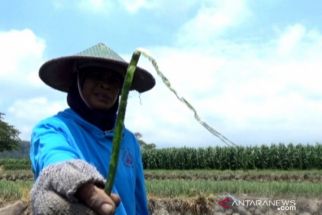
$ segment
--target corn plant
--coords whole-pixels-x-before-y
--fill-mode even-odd
[[[229,169],[233,170],[238,169],[281,169],[285,170],[292,169],[322,169],[322,145],[318,144],[314,145],[290,144],[273,144],[269,146],[265,145],[260,146],[234,147],[212,147],[195,149],[197,148],[177,148],[157,149],[147,150],[143,151],[143,164],[146,169],[215,169],[222,170]]]

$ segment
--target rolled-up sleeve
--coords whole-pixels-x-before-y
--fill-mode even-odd
[[[103,188],[105,183],[104,179],[95,168],[95,167],[82,160],[71,160],[64,162],[50,165],[42,170],[36,182],[33,186],[31,193],[33,215],[34,214],[93,214],[84,211],[90,211],[90,209],[79,203],[75,195],[79,187],[87,183],[92,183]]]
[[[85,161],[81,152],[77,145],[75,140],[68,127],[65,123],[58,118],[53,117],[42,121],[33,129],[31,141],[30,157],[32,164],[32,168],[36,179],[31,192],[33,214],[92,214],[90,209],[79,202],[75,196],[75,194],[80,186],[87,183],[92,183],[103,188],[105,183],[105,179],[94,166]]]

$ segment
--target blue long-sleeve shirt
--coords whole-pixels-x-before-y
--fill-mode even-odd
[[[33,130],[31,144],[30,156],[35,177],[37,178],[43,169],[50,165],[72,160],[77,159],[81,159],[94,166],[103,177],[107,176],[108,172],[110,157],[112,150],[112,145],[113,131],[108,131],[104,132],[95,126],[86,121],[71,109],[67,109],[54,116],[41,121]],[[146,193],[145,189],[143,169],[141,155],[139,146],[135,137],[130,131],[124,128],[123,131],[118,164],[114,187],[114,192],[118,193],[121,199],[121,205],[116,209],[116,214],[126,214],[130,215],[135,214],[148,214]]]

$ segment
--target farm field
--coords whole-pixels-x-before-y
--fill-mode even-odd
[[[194,148],[175,148],[144,150],[142,158],[145,169],[146,184],[149,200],[149,208],[152,215],[181,214],[220,214],[248,215],[257,214],[298,214],[302,215],[315,214],[322,214],[322,144],[309,145],[279,144],[278,145],[231,148],[233,147]],[[0,207],[7,205],[20,199],[28,206],[29,192],[33,182],[33,175],[30,169],[30,162],[26,159],[17,160],[13,159],[0,159]],[[25,214],[30,214],[30,209],[25,210]]]
[[[145,170],[146,184],[149,197],[149,206],[152,214],[258,214],[322,214],[322,187],[321,183],[322,175],[322,170],[212,170]],[[27,169],[22,169],[6,170],[2,168],[0,171],[0,208],[17,200],[29,201],[29,191],[32,185],[33,176],[31,171]],[[269,207],[254,205],[256,201],[267,202],[274,204],[278,201],[288,201],[295,204],[296,208],[285,208],[290,210],[278,211],[274,205]],[[244,203],[244,205],[227,208],[222,207],[219,202],[225,199],[232,200],[240,203]],[[253,202],[253,204],[247,205],[244,201]]]

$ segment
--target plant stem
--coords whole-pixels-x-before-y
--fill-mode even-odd
[[[119,152],[122,139],[122,133],[124,125],[124,121],[128,96],[132,83],[137,64],[140,56],[140,52],[136,50],[133,54],[126,73],[121,93],[121,97],[120,104],[116,121],[116,125],[114,131],[114,135],[112,143],[113,145],[112,154],[109,166],[109,171],[105,188],[106,193],[110,196],[112,189],[116,173],[119,156]]]

